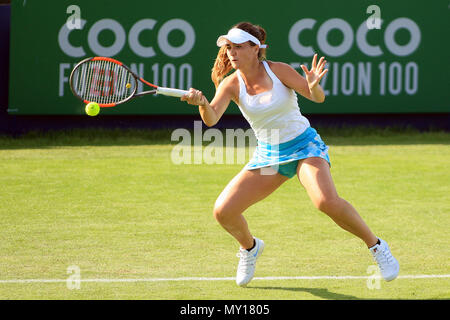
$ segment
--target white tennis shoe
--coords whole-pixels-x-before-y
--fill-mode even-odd
[[[239,252],[238,252],[236,256],[240,258],[237,270],[236,281],[237,285],[244,287],[252,280],[255,271],[256,261],[262,253],[264,249],[264,242],[258,238],[254,238],[255,240],[255,246],[252,250],[248,251],[246,249],[240,248]]]
[[[377,263],[380,269],[381,274],[385,281],[389,281],[393,280],[398,276],[399,272],[399,264],[397,260],[392,256],[390,249],[387,243],[384,240],[380,239],[380,244],[376,244],[376,245],[370,248],[372,254],[374,259]]]

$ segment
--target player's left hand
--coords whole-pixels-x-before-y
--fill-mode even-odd
[[[328,71],[328,69],[324,69],[324,67],[327,61],[322,56],[317,64],[317,54],[315,54],[312,61],[312,65],[311,70],[308,70],[306,66],[305,65],[301,65],[301,69],[302,68],[304,72],[310,89],[312,89],[319,84],[319,83],[322,78]]]

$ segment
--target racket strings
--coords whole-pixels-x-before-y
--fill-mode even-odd
[[[120,65],[106,60],[99,60],[95,61],[88,61],[80,65],[74,73],[72,87],[74,88],[77,95],[84,100],[96,102],[100,104],[110,104],[120,102],[128,98],[134,93],[136,85],[136,81],[131,73],[126,69]]]

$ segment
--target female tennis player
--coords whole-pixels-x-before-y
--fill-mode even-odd
[[[322,56],[317,62],[317,53],[313,57],[310,71],[302,64],[305,78],[289,65],[281,62],[267,61],[265,57],[266,47],[266,33],[263,28],[244,21],[232,27],[227,34],[219,37],[216,44],[220,47],[212,72],[212,79],[216,87],[216,94],[210,103],[201,92],[192,88],[180,99],[192,105],[198,105],[202,120],[208,126],[213,126],[218,122],[232,100],[236,103],[254,131],[258,143],[252,159],[228,184],[217,199],[213,213],[220,225],[236,239],[240,245],[236,282],[240,286],[246,286],[254,276],[256,261],[263,251],[265,242],[252,236],[243,214],[248,207],[268,196],[290,178],[296,175],[317,209],[327,214],[340,227],[363,240],[370,250],[378,264],[383,278],[387,281],[395,279],[399,272],[399,264],[392,255],[386,242],[375,236],[352,205],[338,195],[330,171],[330,161],[327,147],[315,129],[310,126],[309,122],[300,112],[296,92],[308,99],[318,103],[324,102],[325,96],[319,82],[328,71],[325,67],[326,61]],[[236,71],[227,76],[233,68]]]

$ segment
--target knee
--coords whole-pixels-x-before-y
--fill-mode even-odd
[[[216,220],[223,226],[233,224],[236,218],[237,217],[242,214],[243,210],[237,206],[233,203],[228,201],[223,202],[219,201],[218,200],[215,204],[213,211],[213,215]]]
[[[314,203],[316,208],[322,212],[326,213],[327,214],[332,214],[340,211],[340,208],[342,204],[342,199],[338,197],[325,197],[323,198],[317,199]]]
[[[229,211],[225,205],[219,204],[216,203],[213,210],[213,215],[216,220],[217,221],[221,224],[225,224],[229,216]]]

